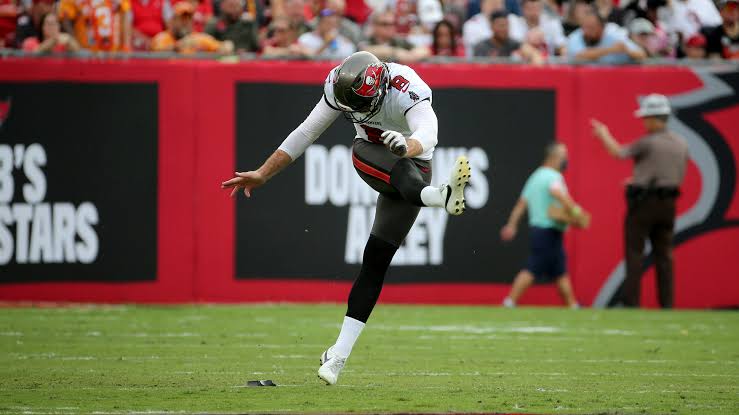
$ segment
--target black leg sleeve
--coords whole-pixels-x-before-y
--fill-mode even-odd
[[[418,169],[412,161],[404,157],[398,161],[392,169],[390,173],[390,183],[401,195],[404,199],[417,206],[423,207],[424,205],[421,199],[421,191],[428,185],[423,179]]]
[[[362,266],[359,275],[355,281],[349,295],[348,301],[347,316],[366,323],[379,297],[383,284],[385,275],[392,259],[398,248],[395,246],[371,234],[364,250]]]

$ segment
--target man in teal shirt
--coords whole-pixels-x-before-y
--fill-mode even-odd
[[[562,173],[567,164],[567,150],[565,145],[556,142],[547,146],[544,163],[528,178],[520,197],[512,211],[508,221],[501,231],[501,237],[505,242],[515,238],[519,221],[523,215],[524,211],[528,210],[530,237],[530,255],[525,266],[515,278],[511,291],[504,301],[505,306],[514,307],[527,288],[534,282],[548,282],[555,281],[564,302],[573,309],[578,307],[566,268],[566,260],[563,244],[563,235],[568,223],[554,220],[550,215],[550,206],[561,207],[570,217],[580,218],[586,215],[568,194]]]

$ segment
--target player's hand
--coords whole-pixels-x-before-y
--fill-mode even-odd
[[[593,133],[596,137],[601,138],[608,136],[610,133],[608,127],[603,123],[595,119],[591,119],[590,121],[593,128]]]
[[[236,195],[240,189],[242,189],[246,197],[251,197],[252,190],[262,185],[266,182],[266,178],[260,173],[256,171],[249,171],[247,172],[235,172],[236,177],[235,177],[222,183],[221,188],[225,189],[228,188],[232,188],[230,196],[232,197]]]
[[[394,131],[389,130],[382,133],[381,136],[383,139],[383,143],[387,146],[390,151],[398,156],[402,157],[406,154],[408,146],[405,137],[401,133]]]
[[[500,236],[503,241],[510,241],[514,239],[518,230],[512,225],[507,224],[501,229]]]

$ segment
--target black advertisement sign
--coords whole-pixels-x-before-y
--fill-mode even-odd
[[[158,89],[154,83],[0,83],[0,282],[77,281],[135,281],[156,279],[157,225]]]
[[[546,144],[555,138],[555,94],[552,90],[435,89],[433,105],[439,120],[439,143],[434,154],[433,166],[434,184],[444,183],[458,154],[467,154],[473,171],[472,181],[467,193],[467,211],[461,217],[449,217],[443,209],[423,208],[403,247],[398,251],[388,274],[387,282],[510,282],[524,264],[527,253],[526,227],[522,226],[519,237],[512,243],[501,243],[499,233],[520,193],[526,179],[542,160]],[[355,133],[353,126],[341,117],[297,161],[262,188],[256,189],[250,200],[238,199],[236,213],[236,278],[308,278],[352,280],[358,272],[373,219],[376,195],[355,173],[351,159],[351,146]],[[321,97],[321,86],[243,83],[236,86],[237,170],[256,169],[303,120]]]

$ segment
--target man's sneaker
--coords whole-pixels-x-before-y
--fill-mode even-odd
[[[318,376],[329,385],[333,385],[336,384],[339,375],[345,364],[346,359],[340,357],[333,352],[333,345],[321,355],[320,360],[321,365],[318,371]]]
[[[444,207],[450,215],[461,215],[465,210],[464,190],[470,180],[471,170],[469,166],[469,162],[466,156],[462,155],[456,159],[448,184],[442,186],[442,195],[445,201]]]

